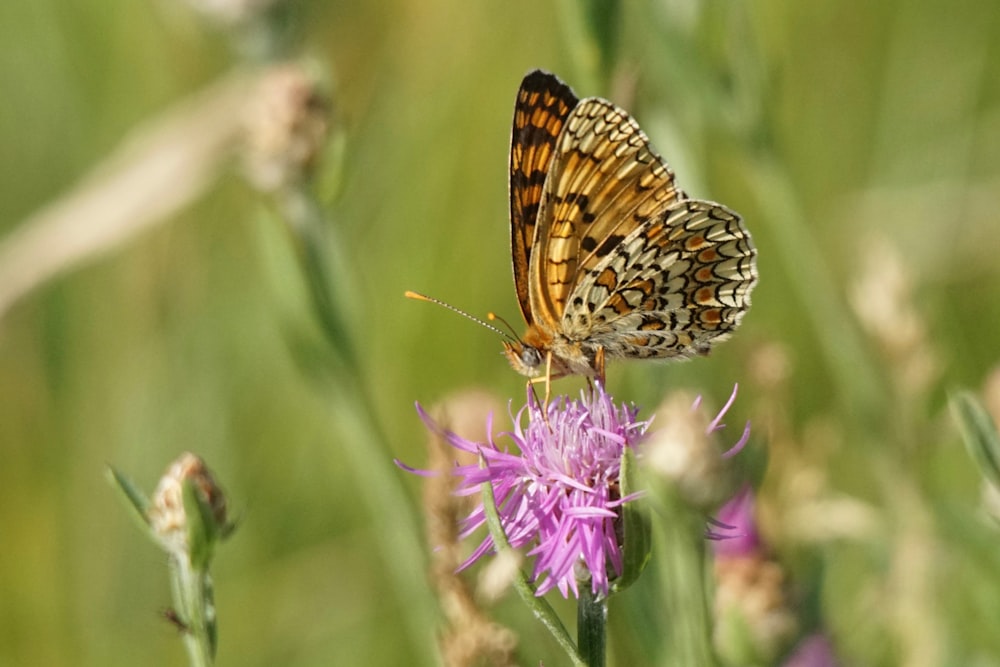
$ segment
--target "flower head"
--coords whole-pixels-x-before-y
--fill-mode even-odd
[[[833,645],[828,636],[822,633],[818,632],[806,637],[799,642],[790,656],[782,663],[782,667],[837,667],[839,663]]]
[[[250,182],[261,191],[273,193],[308,178],[314,171],[324,149],[331,131],[331,115],[332,101],[316,75],[305,64],[295,62],[271,66],[261,78],[258,91],[248,108],[243,120],[245,132],[244,167]],[[275,0],[242,0],[243,3],[273,2]]]
[[[167,551],[185,559],[195,545],[191,545],[192,531],[198,536],[207,535],[223,537],[233,528],[227,517],[226,498],[204,461],[197,455],[186,452],[173,462],[159,482],[151,500],[147,518],[153,533]],[[192,485],[199,502],[209,514],[190,517],[190,508],[185,505],[185,484]]]
[[[730,495],[733,484],[733,468],[727,461],[742,450],[749,440],[751,425],[747,422],[737,442],[726,450],[715,435],[726,427],[723,420],[736,398],[738,387],[734,386],[731,396],[714,418],[704,407],[700,396],[693,397],[683,392],[677,392],[664,401],[655,414],[655,428],[645,449],[647,467],[656,475],[669,482],[679,497],[693,507],[707,511],[717,506]]]
[[[776,658],[784,652],[799,630],[799,625],[787,575],[780,562],[771,556],[759,532],[754,512],[755,503],[752,489],[747,484],[718,512],[718,522],[726,528],[725,532],[716,535],[712,542],[716,588],[714,603],[715,626],[714,639],[717,651],[727,664],[773,664]]]
[[[716,513],[716,523],[721,529],[711,535],[714,539],[712,543],[713,550],[716,555],[734,557],[751,555],[761,550],[761,543],[754,514],[754,496],[750,485],[745,486]]]
[[[592,392],[583,392],[579,401],[560,396],[545,406],[539,405],[529,390],[527,404],[514,417],[514,430],[500,435],[512,439],[519,453],[500,448],[492,437],[488,443],[476,443],[440,429],[418,404],[418,411],[428,427],[442,435],[455,449],[479,455],[481,464],[457,465],[452,472],[462,479],[456,492],[461,495],[478,494],[483,483],[491,483],[502,527],[512,547],[529,547],[528,555],[535,558],[532,576],[539,596],[556,587],[563,596],[579,594],[578,580],[588,577],[594,594],[608,594],[609,580],[621,575],[623,567],[620,518],[622,505],[636,496],[622,496],[620,475],[623,453],[641,440],[649,422],[636,420],[638,409],[630,405],[617,405],[598,383]],[[469,536],[487,521],[481,503],[463,520],[461,537]],[[495,549],[491,537],[487,536],[460,568],[464,568]]]

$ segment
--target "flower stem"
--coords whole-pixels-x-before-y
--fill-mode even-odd
[[[336,465],[343,465],[344,455],[354,471],[372,515],[382,517],[383,527],[376,533],[401,606],[410,610],[405,616],[410,636],[421,652],[420,661],[431,661],[435,650],[422,620],[436,612],[435,602],[419,578],[413,577],[413,564],[394,556],[400,553],[421,554],[422,546],[414,504],[385,462],[392,458],[373,399],[373,394],[361,367],[349,326],[352,311],[349,295],[355,293],[354,278],[343,250],[347,245],[335,237],[339,228],[330,222],[315,192],[303,183],[283,192],[278,203],[292,240],[316,318],[330,354],[322,356],[327,366],[316,376],[328,381],[322,388],[332,393],[334,420],[350,444],[338,451]]]
[[[177,612],[185,627],[183,636],[191,667],[209,667],[214,663],[215,640],[215,614],[211,581],[207,571],[195,569],[189,559],[176,556],[171,558],[172,585],[174,602]]]
[[[550,632],[566,653],[575,667],[588,667],[588,663],[583,660],[567,631],[550,605],[542,598],[535,595],[535,591],[523,573],[518,569],[512,584],[522,600]],[[482,486],[483,505],[488,529],[498,554],[508,554],[514,551],[508,541],[498,514],[492,484],[486,481]]]
[[[661,589],[666,615],[671,621],[669,664],[713,666],[717,664],[711,643],[711,621],[704,581],[705,548],[704,543],[704,519],[700,513],[691,509],[674,494],[662,488],[653,491],[661,521],[657,521],[661,530],[654,531],[654,552],[659,554],[662,566]]]
[[[577,611],[577,642],[581,656],[589,667],[605,667],[606,657],[607,596],[594,595],[589,581],[580,587]]]

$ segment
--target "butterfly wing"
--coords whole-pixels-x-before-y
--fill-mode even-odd
[[[675,185],[673,173],[651,146],[647,137],[627,113],[607,100],[589,97],[581,101],[567,117],[545,180],[530,266],[529,297],[535,319],[555,327],[562,317],[570,294],[574,292],[580,274],[598,265],[646,220],[686,196]]]
[[[641,222],[591,268],[582,272],[561,319],[561,329],[569,340],[587,341],[585,345],[603,348],[607,357],[642,358],[684,357],[707,353],[711,345],[724,339],[737,327],[750,304],[750,294],[757,282],[756,251],[740,216],[718,204],[696,200],[681,200]]]
[[[517,95],[512,129],[509,172],[509,184],[512,258],[516,291],[523,316],[529,325],[535,321],[529,296],[529,269],[535,234],[537,215],[545,181],[553,158],[556,143],[567,118],[578,103],[578,99],[567,85],[551,74],[538,70],[528,74],[523,80]]]

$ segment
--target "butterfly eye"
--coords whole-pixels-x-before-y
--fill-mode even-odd
[[[534,368],[540,365],[542,360],[540,352],[536,348],[526,345],[524,345],[521,352],[520,358],[525,367],[530,368]]]

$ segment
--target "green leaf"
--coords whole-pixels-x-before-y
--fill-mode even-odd
[[[148,511],[150,507],[151,503],[148,497],[140,490],[135,485],[130,479],[113,467],[108,466],[108,476],[109,480],[121,493],[140,520],[145,526],[149,527]]]
[[[1000,436],[990,416],[971,392],[963,390],[949,396],[949,405],[953,416],[958,423],[968,451],[979,467],[985,478],[996,487],[1000,489]]]
[[[195,570],[203,571],[207,570],[219,532],[212,509],[194,482],[186,478],[183,483],[183,501],[187,527],[187,531],[190,559]]]
[[[612,592],[617,593],[634,583],[643,571],[650,558],[652,542],[651,537],[651,521],[647,504],[640,498],[623,504],[622,515],[624,540],[623,549],[623,573],[612,583]],[[634,452],[627,447],[622,457],[620,478],[623,497],[636,492],[637,476],[637,466]]]

